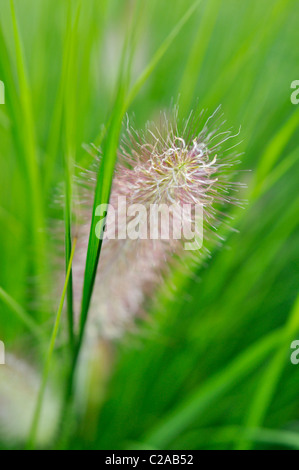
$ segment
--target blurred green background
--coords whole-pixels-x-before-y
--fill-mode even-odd
[[[113,352],[105,387],[92,392],[92,406],[72,427],[67,447],[107,449],[184,449],[299,448],[299,367],[290,363],[290,343],[299,337],[298,269],[299,263],[299,134],[299,107],[291,103],[291,82],[299,78],[299,57],[298,40],[299,0],[202,0],[188,18],[184,16],[193,2],[189,0],[83,0],[52,0],[0,0],[0,78],[5,84],[5,105],[0,105],[0,339],[5,342],[7,352],[15,352],[41,369],[44,357],[21,318],[20,309],[35,320],[49,337],[59,299],[51,296],[57,281],[50,268],[56,252],[51,225],[55,215],[54,200],[67,172],[64,156],[84,167],[90,162],[83,143],[99,142],[102,127],[113,107],[117,79],[121,66],[121,53],[127,33],[132,36],[129,45],[132,56],[130,83],[134,84],[146,69],[146,75],[129,106],[129,115],[134,113],[136,127],[141,127],[179,96],[181,114],[186,116],[195,105],[213,112],[220,103],[229,127],[241,131],[242,169],[248,170],[237,177],[248,185],[241,195],[247,201],[243,210],[233,210],[235,232],[227,231],[224,248],[211,247],[212,258],[198,264],[192,277],[174,272],[172,296],[163,290],[152,309],[153,327],[141,325],[139,334],[107,348]],[[56,371],[58,350],[52,364],[51,380],[58,382]]]

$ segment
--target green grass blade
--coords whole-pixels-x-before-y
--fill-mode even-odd
[[[0,300],[5,303],[10,310],[39,341],[43,339],[43,333],[40,327],[35,321],[12,297],[0,287]]]
[[[273,187],[275,183],[279,182],[279,181],[297,162],[299,158],[299,148],[295,148],[297,149],[286,157],[276,166],[273,169],[265,178],[263,182],[259,185],[254,187],[253,191],[252,196],[253,201],[259,198]]]
[[[257,170],[257,178],[256,191],[260,190],[259,189],[259,185],[264,179],[272,168],[285,148],[290,139],[294,133],[298,129],[299,121],[299,112],[296,110],[285,124],[273,138],[268,145],[260,162],[259,166]]]
[[[103,148],[103,156],[100,166],[97,179],[88,245],[83,285],[82,299],[78,338],[76,342],[73,356],[66,385],[64,406],[62,412],[60,436],[61,442],[68,439],[69,430],[68,427],[68,421],[70,417],[72,408],[73,388],[79,355],[83,341],[91,298],[96,276],[102,243],[102,240],[97,238],[95,229],[97,223],[95,217],[95,213],[96,207],[100,204],[107,204],[109,201],[115,164],[117,156],[118,143],[122,125],[124,104],[128,75],[126,68],[128,56],[127,46],[129,36],[127,35],[123,50],[122,58],[117,86],[117,92],[109,125]]]
[[[64,163],[65,195],[65,212],[64,216],[65,224],[65,268],[67,272],[70,261],[72,249],[72,235],[71,231],[72,219],[72,188],[73,174],[72,165],[75,160],[74,136],[75,130],[74,118],[75,114],[74,105],[76,98],[76,91],[74,83],[75,69],[76,62],[75,57],[74,44],[76,36],[81,6],[81,2],[79,2],[77,8],[74,25],[75,26],[71,27],[71,11],[69,8],[68,21],[68,27],[70,31],[70,41],[68,49],[68,59],[66,79],[64,113],[65,119],[65,149],[63,163]],[[67,290],[67,314],[68,322],[69,340],[71,351],[74,351],[74,330],[73,307],[73,292],[72,271],[71,269]]]
[[[220,7],[222,0],[216,0],[213,2],[207,2],[199,28],[190,52],[189,56],[179,88],[179,93],[182,93],[180,104],[183,114],[188,112],[191,104],[196,87],[198,78],[205,55],[214,30]]]
[[[103,150],[103,159],[100,168],[98,181],[95,195],[90,234],[87,256],[83,292],[82,305],[80,323],[80,329],[79,344],[82,341],[90,303],[93,288],[95,280],[102,242],[96,236],[95,230],[97,222],[95,216],[95,209],[100,204],[107,204],[109,200],[114,169],[117,153],[118,143],[122,125],[124,97],[125,95],[123,87],[121,85],[114,107],[112,120],[109,128]]]
[[[38,427],[45,393],[52,360],[54,350],[57,336],[60,324],[61,317],[67,290],[68,283],[70,278],[71,269],[77,241],[78,240],[74,239],[73,246],[70,258],[68,269],[66,274],[66,278],[57,313],[50,341],[49,347],[46,358],[40,387],[36,406],[32,423],[28,444],[28,449],[33,449],[35,446],[36,436],[38,431]]]
[[[19,83],[20,98],[21,110],[23,115],[22,132],[22,138],[24,149],[24,154],[27,164],[27,168],[31,193],[32,219],[34,244],[36,252],[35,260],[36,266],[36,272],[40,273],[40,265],[43,263],[45,247],[43,229],[44,225],[43,206],[43,198],[40,174],[38,165],[37,144],[36,140],[34,119],[32,107],[32,101],[26,71],[23,49],[17,22],[14,4],[14,0],[10,0],[13,27],[16,53],[17,70]]]
[[[58,155],[61,135],[61,129],[63,126],[63,113],[66,100],[65,96],[68,84],[67,82],[68,78],[68,72],[70,49],[70,43],[72,40],[72,34],[71,1],[68,5],[66,24],[66,30],[65,34],[61,76],[59,82],[59,86],[55,103],[55,108],[51,120],[51,125],[49,139],[44,166],[44,173],[45,191],[48,192],[52,183],[53,172]]]
[[[282,335],[283,341],[270,363],[266,371],[257,387],[257,391],[253,398],[249,407],[248,415],[245,424],[245,429],[250,428],[257,428],[261,426],[265,418],[268,409],[276,389],[286,363],[287,352],[289,351],[290,344],[294,338],[299,329],[299,296],[298,296],[291,312],[283,333]],[[244,435],[239,434],[237,449],[248,450],[252,447],[252,442],[244,440]]]
[[[122,113],[124,114],[129,107],[140,90],[150,76],[169,48],[184,26],[198,7],[202,0],[198,0],[194,2],[194,3],[179,22],[173,29],[170,33],[166,39],[156,52],[149,63],[145,69],[140,75],[132,87],[127,96],[123,108]],[[100,146],[106,134],[108,128],[112,121],[108,120],[107,127],[101,130],[101,133],[97,137],[95,141],[96,145]],[[129,37],[129,41],[132,45],[132,49],[133,51],[134,40],[133,36]],[[129,59],[130,64],[132,60],[132,55]],[[138,12],[138,4],[136,10]]]
[[[129,107],[132,102],[142,87],[154,70],[169,48],[184,26],[194,13],[198,7],[202,0],[196,0],[177,24],[173,29],[165,40],[156,52],[146,68],[141,74],[132,87],[127,98],[125,105],[125,110]]]
[[[152,431],[146,435],[143,441],[157,448],[163,448],[168,445],[199,417],[204,410],[209,407],[226,392],[240,381],[252,371],[256,369],[281,340],[281,330],[267,335],[244,352],[223,370],[218,373],[197,390],[182,404],[163,420],[164,421]]]
[[[230,87],[234,80],[237,79],[239,74],[242,73],[242,69],[246,64],[252,55],[257,54],[261,49],[266,47],[268,41],[273,40],[271,35],[275,29],[281,27],[281,22],[287,7],[287,3],[291,3],[293,0],[279,0],[272,5],[270,14],[268,20],[270,21],[265,25],[264,23],[262,28],[260,27],[251,31],[249,36],[237,47],[229,61],[224,67],[220,69],[218,74],[211,81],[211,87],[208,92],[204,97],[204,107],[208,106],[212,109],[220,104],[228,91],[226,87]]]
[[[244,433],[248,439],[250,439],[256,443],[264,444],[268,444],[281,447],[282,446],[292,449],[298,449],[299,445],[299,436],[296,432],[285,430],[274,430],[266,428],[246,429],[239,426],[226,426],[219,428],[201,428],[193,434],[195,434],[196,448],[203,448],[207,445],[217,446],[217,449],[221,449],[224,443],[231,445],[239,435]],[[192,437],[193,433],[191,431],[191,441],[195,439]]]

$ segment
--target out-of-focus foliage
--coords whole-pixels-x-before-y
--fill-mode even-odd
[[[226,241],[221,249],[211,246],[212,258],[198,264],[191,279],[179,272],[173,275],[171,297],[162,289],[159,300],[150,306],[151,324],[141,324],[139,334],[109,348],[103,348],[93,364],[96,375],[109,364],[110,378],[105,387],[89,391],[87,385],[80,393],[92,394],[92,402],[81,416],[80,425],[72,427],[71,447],[104,449],[143,448],[207,449],[214,448],[299,448],[299,370],[290,361],[290,343],[299,337],[299,310],[296,301],[299,291],[299,193],[299,107],[291,103],[291,82],[299,78],[298,24],[299,20],[299,0],[203,0],[148,74],[147,79],[129,106],[137,127],[144,127],[145,121],[157,118],[159,111],[179,99],[181,114],[187,114],[194,106],[212,111],[221,104],[228,126],[240,131],[240,151],[244,153],[238,178],[248,185],[241,195],[246,201],[242,210],[232,210],[236,232],[224,230]],[[85,168],[91,160],[81,144],[99,141],[113,102],[125,37],[130,37],[128,45],[133,56],[129,83],[133,85],[192,4],[191,0],[135,0],[89,0],[85,1],[15,0],[15,19],[9,0],[1,0],[0,37],[0,80],[4,81],[6,103],[0,107],[0,288],[0,336],[9,350],[41,367],[43,359],[39,328],[49,337],[60,298],[51,296],[58,289],[51,268],[58,250],[53,241],[52,222],[56,215],[55,202],[57,188],[71,173],[72,161]],[[52,365],[51,380],[60,387],[59,347]],[[127,110],[116,108],[114,114]]]

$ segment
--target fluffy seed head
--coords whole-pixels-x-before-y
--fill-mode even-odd
[[[211,117],[205,118],[204,113],[192,113],[186,121],[180,122],[178,118],[178,111],[176,107],[170,119],[162,112],[159,125],[148,124],[144,132],[137,132],[127,123],[120,148],[110,200],[110,204],[116,213],[117,231],[122,231],[122,225],[132,222],[133,216],[123,219],[119,216],[120,208],[118,204],[119,196],[125,196],[129,205],[142,204],[148,213],[152,204],[165,204],[181,208],[186,204],[203,206],[203,232],[204,240],[210,239],[213,233],[217,238],[217,229],[224,217],[222,206],[228,203],[238,205],[238,200],[231,193],[237,190],[238,183],[231,182],[237,155],[229,149],[223,149],[224,142],[234,137],[230,131],[220,131],[224,123],[218,109]],[[184,236],[181,240],[173,239],[104,240],[91,307],[89,331],[93,334],[110,338],[120,336],[123,331],[134,326],[134,318],[142,314],[145,299],[153,295],[176,255],[183,258]],[[75,291],[81,291],[85,264],[84,260],[88,242],[89,222],[80,228],[81,249],[74,262],[74,275]],[[195,233],[198,229],[194,214],[183,214],[183,219],[178,222],[172,213],[172,222],[184,225],[191,224]],[[147,234],[150,218],[139,219],[139,225],[145,225]],[[109,212],[106,232],[109,233]],[[92,203],[92,196],[87,196]]]

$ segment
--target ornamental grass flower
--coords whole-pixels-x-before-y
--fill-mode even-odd
[[[163,283],[170,266],[180,263],[191,256],[189,251],[190,233],[193,237],[192,258],[207,252],[206,241],[212,238],[219,243],[218,228],[227,218],[223,208],[228,204],[238,205],[239,201],[234,195],[240,184],[232,181],[238,157],[233,147],[223,145],[235,136],[230,130],[223,131],[223,117],[218,108],[213,115],[206,117],[204,113],[192,112],[186,121],[179,121],[177,106],[170,117],[161,112],[159,124],[148,123],[144,132],[136,132],[127,120],[119,151],[106,222],[106,227],[90,311],[88,334],[109,338],[120,337],[124,331],[134,328],[136,317],[144,316],[144,301],[152,297],[159,286]],[[81,176],[81,181],[85,187],[85,200],[90,202],[86,215],[86,223],[79,226],[79,247],[73,264],[75,299],[79,309],[83,279],[90,224],[88,217],[92,201],[92,187],[97,175],[85,171]],[[167,215],[168,227],[160,227],[159,216]],[[201,208],[201,218],[195,210],[196,206]],[[159,205],[159,211],[153,212],[152,208]]]

